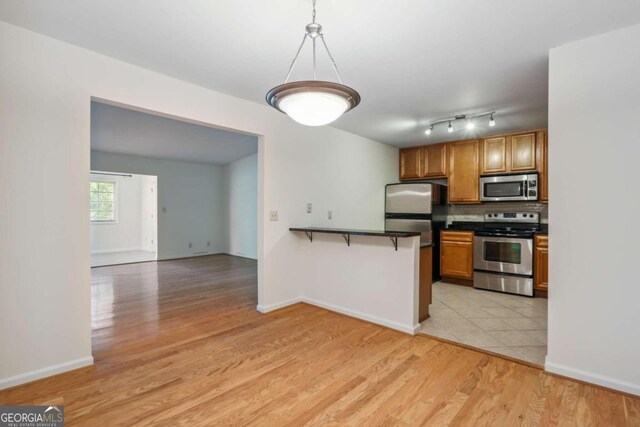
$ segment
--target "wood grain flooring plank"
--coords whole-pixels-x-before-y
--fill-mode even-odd
[[[613,425],[640,426],[640,398],[554,376],[523,365],[426,337],[415,337],[306,304],[297,304],[266,315],[257,312],[256,261],[223,254],[198,258],[96,268],[92,270],[92,340],[95,365],[1,391],[0,404],[64,404],[68,426],[164,425],[254,425],[267,426],[330,425],[405,426],[428,425]]]

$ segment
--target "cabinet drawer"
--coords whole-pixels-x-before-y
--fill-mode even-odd
[[[535,247],[548,248],[548,235],[536,235],[534,239]]]
[[[473,231],[441,231],[441,240],[444,241],[469,242],[473,242]]]

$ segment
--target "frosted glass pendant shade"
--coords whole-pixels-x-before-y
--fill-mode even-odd
[[[267,102],[275,108],[284,113],[297,122],[309,126],[320,126],[328,124],[334,121],[346,112],[358,105],[360,101],[360,96],[356,91],[346,86],[337,83],[321,81],[298,81],[284,84],[276,87],[269,91],[266,97]]]
[[[280,100],[279,104],[279,108],[294,120],[304,125],[311,126],[320,126],[328,124],[334,121],[338,118],[349,108],[349,104],[346,99],[330,93],[316,92],[302,92],[289,95]]]

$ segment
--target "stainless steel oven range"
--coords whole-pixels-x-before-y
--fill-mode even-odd
[[[511,212],[486,214],[484,223],[482,228],[476,230],[474,240],[474,287],[502,292],[529,296],[533,296],[533,236],[535,231],[539,229],[539,213],[523,212],[515,213]]]

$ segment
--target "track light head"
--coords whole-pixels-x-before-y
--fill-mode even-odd
[[[433,125],[432,125],[425,131],[426,135],[430,135],[432,133],[433,129]]]
[[[448,132],[451,133],[453,132],[453,127],[450,121],[449,120],[448,128]]]
[[[493,117],[493,112],[490,117],[489,126],[491,127],[495,126],[495,121]]]
[[[468,130],[470,130],[474,129],[475,126],[472,120],[470,119],[469,119],[466,126]]]

